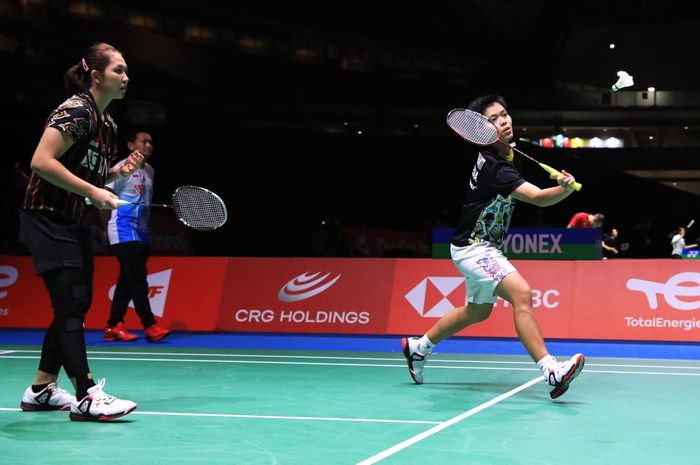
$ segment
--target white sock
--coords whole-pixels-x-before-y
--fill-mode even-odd
[[[538,361],[537,365],[545,378],[547,375],[547,370],[556,371],[557,363],[555,358],[549,354],[547,354]]]
[[[424,353],[430,353],[435,346],[430,340],[426,334],[421,337],[418,342],[419,343],[418,347],[421,352]]]

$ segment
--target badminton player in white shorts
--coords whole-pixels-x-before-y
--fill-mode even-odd
[[[427,358],[436,344],[473,324],[487,319],[498,296],[507,301],[513,306],[515,327],[520,340],[541,371],[545,382],[549,385],[551,398],[557,398],[567,391],[571,382],[582,370],[586,358],[580,353],[565,362],[558,362],[548,351],[533,311],[531,289],[528,283],[503,254],[503,243],[517,200],[543,207],[559,203],[573,192],[574,177],[565,171],[558,178],[554,173],[550,177],[555,178],[559,186],[542,189],[524,180],[513,162],[513,150],[506,144],[496,143],[482,149],[470,174],[466,197],[457,227],[451,241],[451,253],[454,264],[465,275],[467,290],[467,305],[455,308],[444,316],[422,337],[402,338],[401,343],[411,376],[416,384],[423,384],[423,369]],[[484,115],[496,125],[504,142],[510,143],[513,138],[512,120],[503,97],[487,94],[472,101],[468,108]]]

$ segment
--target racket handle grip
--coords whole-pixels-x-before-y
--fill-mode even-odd
[[[116,199],[116,202],[119,206],[131,204],[128,201],[120,199]],[[92,205],[92,203],[90,199],[86,197],[85,199],[85,203],[88,205]]]
[[[540,162],[540,166],[546,171],[551,174],[554,174],[558,176],[563,176],[563,174],[557,170],[545,164],[541,163]],[[581,190],[582,186],[579,182],[575,182],[572,184],[572,188],[577,191]]]

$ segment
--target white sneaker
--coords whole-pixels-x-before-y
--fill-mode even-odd
[[[408,338],[402,338],[401,342],[403,353],[406,358],[410,375],[416,384],[423,384],[423,379],[422,371],[426,361],[426,359],[430,352],[422,353],[418,351],[419,342],[419,338],[415,337]]]
[[[70,419],[74,421],[109,421],[127,415],[136,409],[137,404],[128,400],[121,400],[107,394],[103,390],[105,383],[105,379],[101,379],[98,384],[88,389],[88,395],[80,401],[76,401],[71,404],[70,411]]]
[[[556,363],[557,371],[547,370],[545,374],[544,373],[545,381],[554,388],[550,392],[550,397],[554,400],[562,395],[568,390],[569,386],[573,379],[579,375],[583,368],[585,363],[585,356],[582,354],[576,354],[566,362]]]
[[[56,381],[50,383],[42,390],[38,393],[34,393],[31,386],[26,389],[23,395],[20,406],[23,411],[42,411],[69,410],[72,403],[76,400],[74,396],[59,387]]]

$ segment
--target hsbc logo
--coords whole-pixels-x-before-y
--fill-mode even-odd
[[[439,318],[455,308],[466,304],[466,289],[464,277],[427,277],[407,293],[404,296],[418,314],[424,317]],[[560,292],[556,289],[532,289],[532,304],[535,309],[542,307],[549,309],[556,309],[559,305]],[[493,308],[501,307],[506,308],[511,304],[499,297]]]
[[[464,277],[428,277],[424,279],[404,296],[411,305],[421,316],[426,317],[438,318],[449,312],[454,308],[465,304],[464,296],[461,294],[464,290]],[[462,298],[459,302],[452,302],[449,298],[456,299],[458,292]]]
[[[675,275],[668,279],[666,283],[661,283],[633,278],[628,280],[626,285],[629,290],[642,292],[647,299],[650,308],[654,310],[658,308],[658,295],[662,295],[669,306],[677,310],[687,311],[700,309],[700,273],[694,272],[683,272]],[[695,297],[696,299],[681,300],[677,297]],[[692,284],[690,285],[680,285],[684,283]]]
[[[288,281],[278,292],[278,299],[283,302],[294,302],[304,300],[310,298],[323,292],[336,283],[342,275],[340,274],[332,278],[330,273],[321,276],[321,272],[314,273],[306,272]]]
[[[172,270],[171,268],[163,271],[148,275],[147,278],[149,288],[148,289],[150,303],[153,314],[159,317],[163,317]],[[116,286],[115,284],[109,289],[108,294],[110,300],[113,300]],[[130,308],[134,308],[133,300],[128,303]]]

